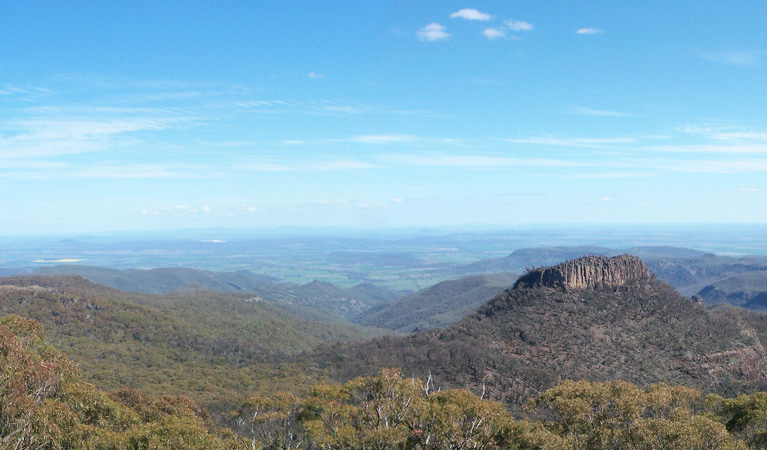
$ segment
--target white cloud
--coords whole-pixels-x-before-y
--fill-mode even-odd
[[[194,119],[190,118],[150,117],[151,116],[127,118],[121,117],[63,117],[59,118],[40,118],[21,120],[15,122],[0,124],[5,129],[12,130],[16,133],[6,137],[0,135],[0,159],[22,159],[47,158],[103,151],[124,144],[135,142],[136,138],[130,135],[140,132],[167,130],[175,123]]]
[[[533,25],[525,21],[517,21],[511,19],[504,21],[507,28],[512,31],[530,31],[533,29]]]
[[[577,34],[582,35],[590,35],[599,34],[603,33],[603,30],[595,28],[579,28],[576,32]]]
[[[477,168],[520,167],[584,167],[592,165],[590,164],[566,160],[562,160],[543,158],[514,158],[499,156],[469,155],[454,155],[438,154],[423,156],[400,154],[395,155],[389,155],[387,158],[393,161],[405,164],[421,167],[444,167]]]
[[[699,50],[698,55],[703,58],[712,61],[724,64],[733,65],[744,67],[751,67],[759,64],[762,55],[761,52],[751,51],[723,50],[719,51],[705,50]]]
[[[738,192],[743,193],[755,193],[760,191],[760,189],[756,188],[742,188],[738,189]]]
[[[767,141],[767,133],[763,132],[735,131],[731,132],[719,132],[714,134],[710,136],[712,139],[730,141],[741,141],[745,140],[750,141]]]
[[[595,109],[583,107],[573,107],[568,110],[569,113],[581,115],[594,116],[617,117],[626,117],[631,116],[628,114],[611,110],[605,110]]]
[[[679,144],[677,145],[671,145],[653,146],[645,147],[644,150],[651,151],[657,151],[675,153],[695,153],[718,154],[746,154],[767,155],[767,144]]]
[[[450,37],[450,34],[446,32],[446,27],[440,24],[435,22],[436,23],[431,23],[426,26],[422,28],[417,32],[418,38],[422,41],[437,41],[446,39]]]
[[[238,166],[239,169],[258,172],[279,172],[318,171],[362,170],[378,168],[379,166],[368,162],[356,160],[341,160],[337,161],[318,161],[292,165],[288,163],[276,164],[278,163],[264,163],[242,164]]]
[[[566,147],[593,148],[600,148],[607,145],[624,144],[632,144],[637,142],[636,138],[625,137],[607,138],[566,138],[544,137],[528,137],[526,138],[517,138],[505,139],[505,141],[510,142],[524,144],[531,144]]]
[[[192,215],[194,216],[199,215],[206,215],[212,213],[211,209],[209,205],[205,205],[200,207],[191,207],[179,204],[172,207],[165,208],[157,210],[151,212],[148,210],[142,210],[142,214],[145,215],[151,214],[154,215],[166,214],[179,215],[183,215],[187,216]]]
[[[118,164],[111,163],[107,164],[98,164],[75,170],[47,172],[46,178],[81,178],[123,180],[138,179],[167,178],[186,178],[192,176],[176,169],[156,164]]]
[[[308,78],[315,79],[319,79],[324,77],[324,74],[315,72],[309,72],[308,77]]]
[[[408,135],[398,135],[395,134],[391,135],[368,135],[354,136],[347,141],[355,143],[380,144],[400,143],[407,142],[411,142],[417,139],[416,137]]]
[[[494,28],[488,28],[484,30],[483,31],[483,35],[489,39],[505,38],[506,36],[505,31]]]
[[[724,141],[734,143],[741,143],[744,141],[762,141],[767,142],[767,132],[763,131],[756,131],[743,127],[736,126],[696,125],[687,125],[677,128],[677,131],[688,134],[699,134],[711,139],[719,141]]]
[[[451,14],[449,18],[460,18],[470,20],[488,21],[492,19],[491,14],[483,13],[475,9],[462,9],[458,11]]]

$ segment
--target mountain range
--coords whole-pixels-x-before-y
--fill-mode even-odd
[[[331,346],[305,355],[313,364],[333,368],[333,374],[339,380],[375,373],[382,367],[402,367],[405,373],[423,377],[431,376],[444,387],[469,387],[478,391],[485,389],[491,397],[517,406],[563,379],[611,380],[620,379],[643,385],[659,382],[690,385],[721,393],[735,393],[764,386],[767,373],[767,353],[763,345],[767,338],[767,316],[732,307],[710,309],[678,293],[674,288],[650,274],[647,266],[636,257],[624,255],[615,257],[589,256],[552,267],[532,270],[519,278],[514,287],[504,290],[473,314],[446,328],[398,337],[383,336],[369,341]]]

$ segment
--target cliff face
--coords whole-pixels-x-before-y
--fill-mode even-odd
[[[514,289],[524,288],[545,287],[567,290],[589,288],[599,288],[619,286],[634,281],[646,279],[650,276],[647,266],[639,258],[628,255],[621,255],[612,258],[601,256],[588,256],[576,259],[556,266],[536,269],[520,277],[514,285]]]

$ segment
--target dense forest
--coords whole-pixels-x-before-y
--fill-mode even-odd
[[[767,316],[731,306],[705,307],[655,278],[640,259],[625,255],[612,258],[593,256],[530,271],[468,316],[449,327],[398,336],[375,336],[380,330],[362,328],[318,310],[266,300],[254,294],[187,290],[165,295],[131,293],[101,286],[77,277],[22,277],[2,279],[0,294],[0,449],[445,449],[746,449],[767,447],[767,395],[765,391]],[[450,292],[464,292],[476,302],[474,292],[493,288],[487,279],[472,278],[404,298],[403,309],[412,311],[421,297],[433,309]]]
[[[0,448],[7,449],[424,449],[736,449],[763,448],[767,441],[767,392],[727,399],[687,387],[655,384],[642,389],[627,382],[565,381],[528,402],[521,417],[513,417],[501,403],[491,401],[464,390],[436,390],[430,380],[403,377],[398,369],[387,369],[372,377],[357,378],[343,384],[317,385],[304,394],[284,392],[266,396],[252,396],[230,411],[223,424],[215,424],[201,407],[188,397],[152,396],[127,388],[105,392],[81,380],[78,366],[47,344],[39,322],[12,315],[0,320]]]

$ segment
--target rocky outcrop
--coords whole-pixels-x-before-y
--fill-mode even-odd
[[[628,255],[621,255],[612,258],[603,256],[587,256],[563,263],[556,266],[535,269],[520,277],[514,285],[514,289],[544,287],[567,290],[589,288],[602,288],[619,286],[631,282],[649,278],[649,269],[639,258]]]

